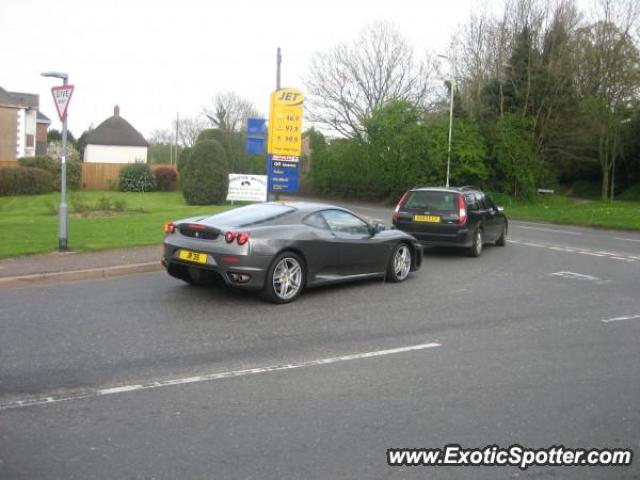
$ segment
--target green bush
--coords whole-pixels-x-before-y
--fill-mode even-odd
[[[179,154],[177,162],[177,170],[178,172],[182,172],[182,170],[187,163],[190,155],[191,150],[190,146],[186,148],[182,149]]]
[[[40,168],[26,167],[12,167],[10,168],[0,168],[0,195],[24,195],[48,193],[53,191],[54,177],[52,173],[46,170]]]
[[[172,167],[159,167],[154,170],[155,179],[158,191],[175,191],[177,188],[177,181],[178,177],[176,169]]]
[[[145,163],[134,163],[128,165],[120,171],[119,180],[119,190],[126,192],[145,192],[154,191],[156,188],[156,182],[155,177],[149,166]]]
[[[111,201],[108,197],[104,196],[102,196],[98,201],[96,206],[96,210],[107,211],[111,210]]]
[[[18,159],[19,164],[23,167],[38,168],[50,172],[53,177],[53,189],[60,190],[60,185],[61,165],[59,161],[47,156],[37,156],[33,157],[23,157]],[[70,190],[76,190],[80,188],[81,184],[81,162],[76,158],[67,158],[66,167],[67,188]]]
[[[181,188],[186,202],[191,205],[198,205],[221,204],[225,201],[228,188],[228,179],[229,167],[225,151],[221,144],[214,140],[204,140],[197,143],[191,150],[188,161],[181,172],[180,179]]]

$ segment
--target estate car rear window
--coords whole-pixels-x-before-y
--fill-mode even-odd
[[[457,212],[457,198],[458,194],[454,192],[436,191],[413,191],[409,196],[403,207],[403,208],[430,211]]]
[[[207,221],[220,225],[239,228],[246,227],[275,220],[296,211],[296,209],[287,205],[269,204],[255,204],[242,207],[218,214],[207,218]]]

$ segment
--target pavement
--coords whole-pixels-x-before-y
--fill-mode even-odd
[[[423,268],[401,284],[370,281],[308,290],[291,305],[271,305],[248,293],[188,286],[159,271],[66,283],[0,289],[0,479],[170,478],[315,479],[387,478],[484,479],[509,478],[639,479],[640,441],[640,299],[637,292],[640,269],[640,234],[512,221],[507,247],[487,247],[477,260],[447,249],[427,249]],[[629,448],[636,453],[632,465],[624,467],[435,467],[389,467],[385,459],[388,448],[438,448],[454,443],[467,447],[523,445],[529,447]],[[361,213],[385,219],[391,209],[370,204],[348,204]]]

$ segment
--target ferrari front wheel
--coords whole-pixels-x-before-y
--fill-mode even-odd
[[[411,269],[412,261],[412,254],[411,249],[406,243],[399,243],[394,249],[388,265],[386,278],[393,282],[402,282],[407,278]]]

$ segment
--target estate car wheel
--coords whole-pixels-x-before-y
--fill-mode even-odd
[[[387,279],[393,282],[402,282],[407,278],[411,269],[412,261],[412,254],[411,249],[406,243],[399,243],[394,249],[389,261],[386,274]]]
[[[497,247],[498,246],[502,247],[506,246],[507,225],[503,226],[502,232],[499,238],[498,238],[495,243]]]
[[[275,303],[288,303],[294,300],[301,292],[303,288],[305,280],[305,270],[304,263],[299,256],[292,252],[285,252],[277,256],[270,267],[265,280],[265,284],[263,292],[263,297]]]
[[[474,238],[472,246],[468,249],[468,255],[472,257],[478,257],[481,255],[483,247],[483,238],[482,231],[479,227],[474,234]]]

